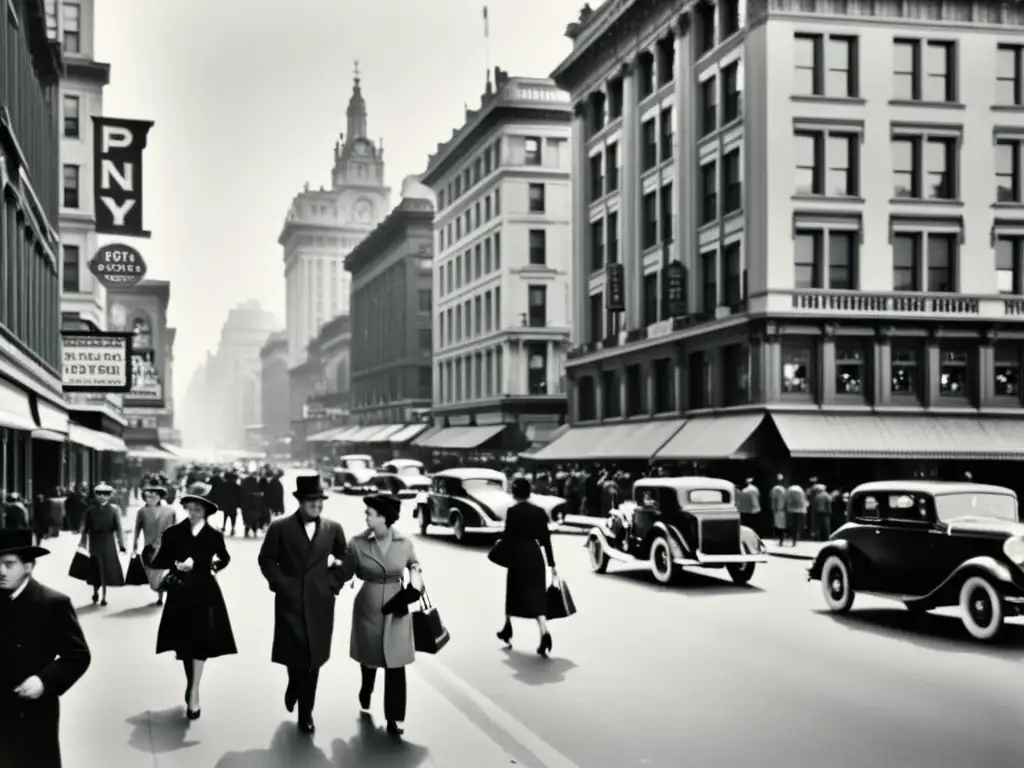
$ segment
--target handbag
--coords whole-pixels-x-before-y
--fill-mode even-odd
[[[493,563],[503,568],[509,568],[511,564],[510,552],[504,538],[499,538],[491,548],[488,553],[487,557]]]
[[[87,583],[91,585],[99,585],[99,580],[98,563],[90,554],[80,549],[77,549],[72,559],[69,571],[70,577]]]
[[[125,582],[126,586],[139,586],[148,585],[149,581],[143,565],[140,555],[135,555],[130,559],[125,578]]]
[[[575,604],[565,580],[556,579],[547,590],[546,597],[546,618],[550,620],[564,618],[574,615],[577,611]]]
[[[420,600],[421,610],[412,614],[414,647],[417,652],[436,654],[450,641],[450,634],[444,625],[439,613],[430,600],[424,588]]]

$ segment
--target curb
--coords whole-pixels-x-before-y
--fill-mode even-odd
[[[796,553],[792,553],[778,552],[769,550],[769,555],[776,558],[796,560],[801,561],[813,561],[817,555],[807,555]]]

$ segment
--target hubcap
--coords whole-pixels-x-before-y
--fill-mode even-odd
[[[839,600],[843,597],[844,591],[844,580],[841,573],[838,569],[833,569],[829,579],[829,592],[831,597],[835,600]]]
[[[669,564],[668,559],[668,555],[664,547],[660,547],[656,550],[655,559],[656,567],[660,573],[666,573]]]
[[[983,590],[979,588],[972,592],[969,602],[969,610],[973,621],[980,627],[987,627],[992,622],[994,610],[989,595]]]
[[[599,543],[593,540],[590,545],[590,550],[591,558],[594,564],[599,564],[601,557],[601,548]]]

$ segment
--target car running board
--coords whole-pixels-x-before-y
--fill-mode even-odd
[[[744,564],[749,563],[768,563],[768,555],[750,555],[746,554],[730,555],[705,555],[698,553],[696,560],[682,559],[674,560],[677,564],[712,565]]]

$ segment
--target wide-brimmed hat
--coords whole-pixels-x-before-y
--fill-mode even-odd
[[[296,478],[296,489],[293,494],[295,498],[300,501],[307,500],[326,500],[328,497],[322,483],[322,478],[318,475],[301,475]]]
[[[12,530],[1,529],[0,534],[0,556],[13,554],[26,559],[33,559],[50,554],[50,550],[37,545],[32,531],[16,529]]]
[[[399,498],[393,495],[381,494],[373,494],[366,496],[363,500],[365,505],[374,510],[388,521],[389,525],[394,523],[400,515],[401,509],[401,502]]]
[[[141,494],[144,494],[148,492],[154,492],[159,494],[163,497],[166,498],[168,494],[168,490],[165,486],[152,482],[146,484],[141,490]]]
[[[114,493],[114,488],[108,484],[104,482],[99,482],[93,489],[93,494],[104,493]]]
[[[186,493],[179,498],[180,505],[183,507],[190,502],[198,503],[204,507],[207,518],[219,510],[218,505],[207,497],[212,489],[208,484],[196,482],[189,486]]]

